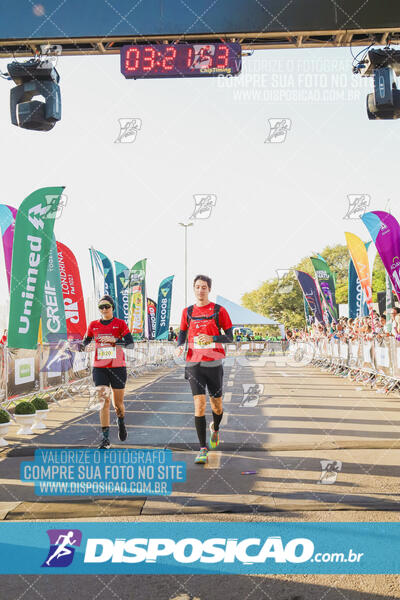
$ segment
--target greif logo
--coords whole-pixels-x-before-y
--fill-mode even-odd
[[[81,546],[82,537],[82,533],[80,530],[70,529],[52,529],[47,531],[50,542],[50,547],[47,558],[41,566],[44,567],[67,567],[72,563],[75,552],[75,548]]]

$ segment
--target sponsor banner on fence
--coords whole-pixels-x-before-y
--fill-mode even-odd
[[[85,574],[132,574],[132,569],[137,574],[376,574],[400,574],[398,557],[400,550],[400,524],[392,522],[368,523],[212,523],[181,523],[141,523],[30,522],[20,523],[3,522],[0,546],[1,557],[0,574]]]
[[[32,393],[39,390],[40,386],[39,367],[39,349],[32,350],[22,349],[13,349],[8,351],[8,379],[7,392],[9,397]]]

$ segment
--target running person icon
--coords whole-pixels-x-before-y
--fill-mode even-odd
[[[128,348],[132,348],[134,343],[127,325],[123,320],[113,317],[114,301],[110,296],[106,295],[98,301],[98,307],[102,315],[101,319],[94,321],[90,323],[85,337],[83,341],[83,347],[86,347],[94,338],[95,342],[95,356],[92,374],[97,398],[103,405],[100,411],[100,420],[102,431],[102,438],[99,449],[110,449],[109,433],[110,429],[110,396],[109,392],[111,386],[113,406],[117,417],[119,441],[124,441],[128,438],[125,424],[124,391],[127,378],[127,370],[122,345]]]
[[[186,342],[188,351],[186,357],[185,378],[189,381],[194,399],[195,415],[195,425],[200,445],[200,451],[195,460],[195,464],[203,464],[207,462],[208,451],[206,444],[206,388],[208,389],[213,418],[210,424],[211,435],[209,444],[211,449],[215,449],[219,444],[219,428],[223,415],[222,391],[223,387],[223,372],[222,359],[226,356],[222,344],[232,342],[233,338],[232,324],[228,313],[225,308],[209,301],[208,297],[211,289],[211,279],[204,275],[197,275],[194,281],[194,291],[196,299],[196,304],[183,310],[178,341],[177,356],[182,355]],[[223,328],[224,334],[220,335]]]
[[[56,542],[57,548],[53,554],[49,557],[45,564],[50,567],[50,562],[55,558],[60,558],[64,556],[68,555],[72,553],[71,549],[67,548],[68,545],[72,545],[76,544],[77,540],[72,539],[74,534],[73,531],[69,531],[68,534],[64,535],[61,534],[58,538]]]

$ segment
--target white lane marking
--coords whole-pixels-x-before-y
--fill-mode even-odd
[[[224,394],[223,399],[223,403],[227,403],[231,402],[232,396],[232,392],[228,392]]]
[[[228,421],[229,413],[224,411],[223,416],[221,422],[221,426],[223,426],[227,425]]]
[[[221,457],[222,453],[218,451],[212,451],[208,452],[208,461],[204,466],[205,469],[220,469],[220,467]]]
[[[288,377],[288,374],[284,372],[280,372],[280,370],[278,373],[283,376],[286,377]]]

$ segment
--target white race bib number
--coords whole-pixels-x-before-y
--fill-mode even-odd
[[[100,360],[107,360],[116,359],[116,347],[106,346],[104,347],[99,347],[97,350],[97,359]]]
[[[194,349],[215,349],[216,346],[214,342],[205,342],[201,343],[199,340],[199,336],[195,336],[193,339],[194,343]]]

